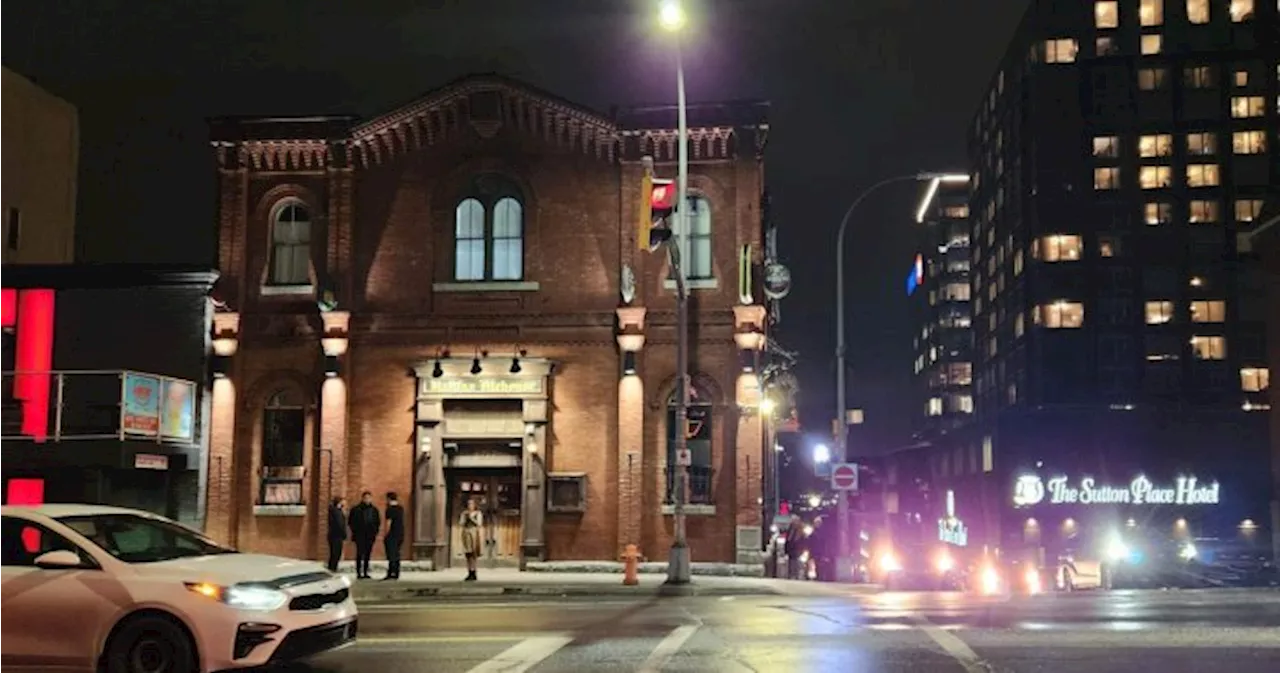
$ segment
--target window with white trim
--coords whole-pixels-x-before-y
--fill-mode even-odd
[[[278,205],[272,220],[272,246],[268,284],[279,286],[310,285],[311,219],[309,211],[302,203],[291,200]]]
[[[454,247],[454,280],[460,282],[506,281],[519,281],[524,279],[524,209],[521,194],[511,181],[496,175],[478,176],[455,208]]]

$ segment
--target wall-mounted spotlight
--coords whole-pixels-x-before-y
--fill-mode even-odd
[[[469,372],[474,375],[480,374],[483,370],[481,363],[481,357],[487,357],[487,352],[483,351],[479,351],[473,359],[472,365]]]
[[[341,372],[339,358],[338,356],[325,356],[325,376],[328,378],[333,378],[339,376]]]
[[[442,377],[444,373],[441,362],[438,360],[436,360],[433,367],[431,375],[434,378],[438,378]]]
[[[528,351],[522,350],[518,350],[516,355],[512,359],[512,363],[509,370],[510,374],[517,374],[521,372],[522,368],[520,362],[520,358],[526,355]]]
[[[623,361],[622,366],[623,374],[629,376],[637,374],[636,353],[632,351],[627,351],[623,353]]]
[[[739,352],[739,359],[742,372],[746,373],[750,373],[754,371],[757,351],[745,349],[741,349]]]

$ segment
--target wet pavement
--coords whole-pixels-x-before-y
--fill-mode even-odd
[[[1280,591],[1199,590],[1195,591],[1125,591],[990,598],[954,593],[887,593],[871,595],[645,598],[522,599],[487,602],[446,601],[362,605],[360,643],[345,650],[328,654],[292,670],[313,673],[391,673],[429,671],[442,673],[597,672],[784,672],[818,671],[987,672],[993,671],[1131,673],[1150,670],[1243,673],[1280,671]]]

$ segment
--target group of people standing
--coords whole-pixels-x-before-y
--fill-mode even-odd
[[[378,535],[382,535],[388,568],[385,580],[396,580],[400,578],[401,552],[404,541],[404,511],[395,492],[386,493],[385,516],[385,531],[382,524],[383,516],[374,503],[372,493],[366,490],[361,497],[361,502],[351,508],[349,513],[345,511],[346,498],[339,496],[334,497],[329,508],[327,537],[329,548],[328,565],[329,571],[336,572],[343,555],[344,544],[349,538],[356,543],[356,579],[370,579],[370,560]],[[475,499],[469,499],[458,521],[461,531],[461,540],[468,570],[465,581],[476,581],[476,567],[481,551],[483,516]]]
[[[372,492],[364,491],[361,497],[361,502],[351,508],[349,513],[345,512],[346,498],[339,496],[334,497],[329,508],[327,538],[329,547],[328,566],[330,571],[336,572],[343,555],[344,544],[349,538],[356,543],[356,579],[371,579],[370,562],[374,546],[379,535],[383,538],[385,554],[388,562],[388,570],[384,580],[395,580],[400,578],[401,551],[405,537],[404,522],[404,511],[395,492],[386,493],[385,516],[386,525],[384,530],[382,522],[384,517],[373,502]]]

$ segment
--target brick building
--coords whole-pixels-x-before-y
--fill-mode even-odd
[[[398,491],[409,511],[407,555],[440,568],[459,561],[453,522],[469,497],[488,513],[485,558],[495,566],[541,559],[616,559],[621,546],[635,542],[649,558],[664,558],[672,534],[669,412],[675,381],[675,302],[665,256],[637,249],[643,155],[654,156],[658,177],[675,176],[675,109],[644,109],[604,116],[510,80],[483,75],[462,79],[368,122],[346,117],[219,119],[211,123],[218,173],[220,295],[226,306],[213,320],[219,372],[213,386],[208,532],[246,549],[310,556],[323,546],[323,513],[330,496]],[[690,543],[695,562],[759,558],[762,442],[756,373],[769,313],[749,270],[761,261],[766,104],[695,106],[690,109],[690,266],[693,382]]]

